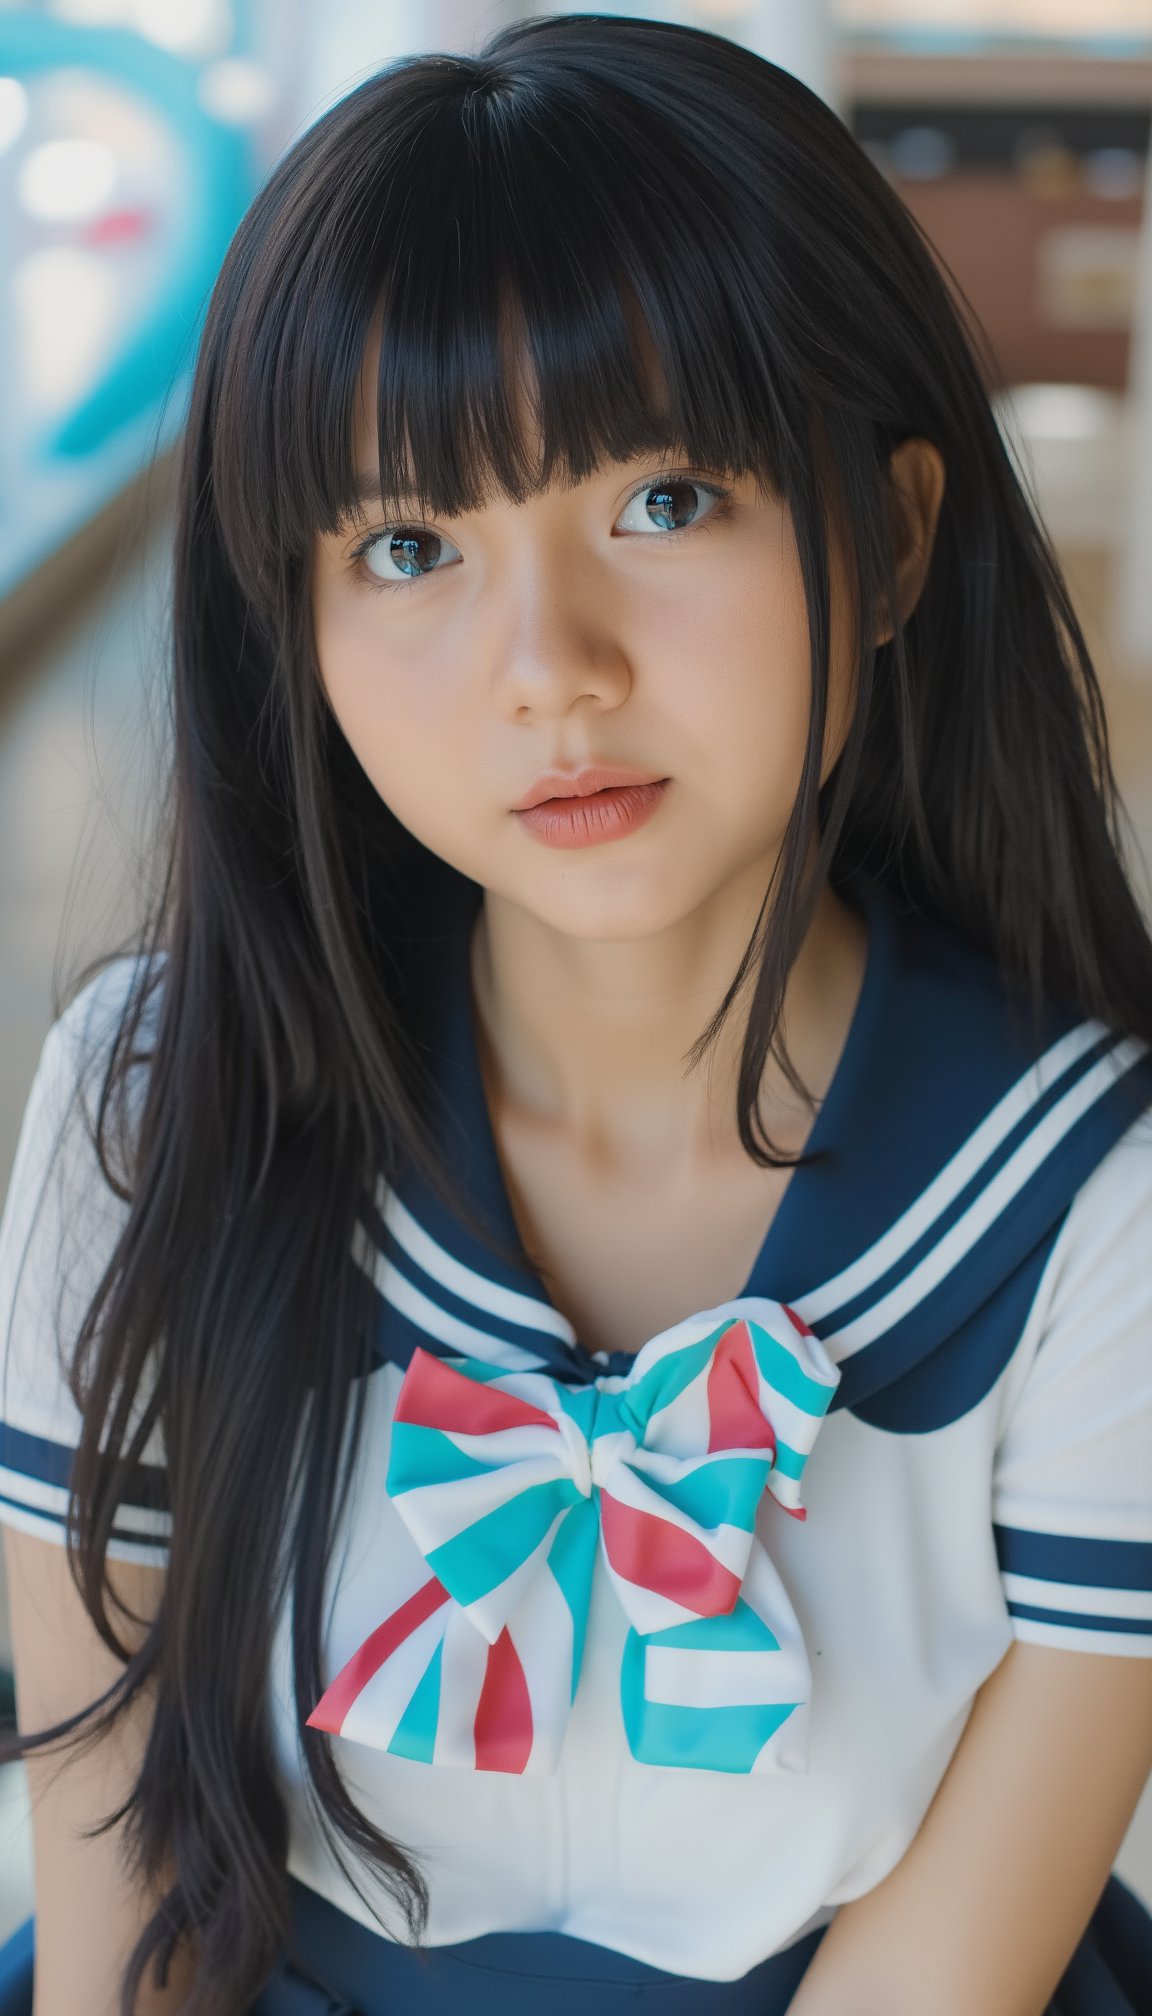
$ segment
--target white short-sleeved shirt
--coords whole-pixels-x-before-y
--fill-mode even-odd
[[[533,1273],[497,1258],[413,1175],[366,1206],[349,1263],[367,1268],[378,1290],[377,1356],[358,1471],[330,1566],[326,1716],[349,1788],[374,1821],[420,1860],[431,1886],[431,1944],[514,1930],[560,1930],[686,1977],[733,1981],[880,1882],[909,1846],[962,1733],[974,1696],[1016,1637],[1101,1655],[1152,1656],[1152,1072],[1143,1046],[1057,1011],[1035,1035],[981,953],[867,889],[868,969],[847,1045],[809,1143],[742,1292],[631,1356],[586,1352]],[[0,1323],[5,1331],[0,1519],[61,1538],[78,1417],[58,1363],[54,1298],[66,1336],[100,1272],[125,1209],[103,1186],[77,1117],[45,1188],[47,1158],[83,1054],[97,1056],[135,969],[119,961],[82,994],[45,1040],[0,1230]],[[686,1384],[641,1483],[628,1439],[587,1429],[685,1346],[744,1322],[760,1345],[758,1403],[777,1446],[741,1548],[737,1516],[716,1517],[721,1387]],[[453,1164],[498,1233],[518,1246],[478,1066],[467,959],[477,891],[468,883],[454,928],[431,938],[409,981],[443,1099]],[[575,1573],[566,1506],[539,1518],[544,1481],[561,1473],[614,1518],[650,1516],[662,1491],[676,1557],[745,1577],[730,1623],[677,1625],[675,1603],[637,1630],[628,1563],[615,1538]],[[306,1800],[297,1732],[317,1704],[293,1702],[286,1615],[271,1676],[294,1875],[367,1927],[379,1929],[324,1847]],[[164,1561],[163,1451],[157,1440],[110,1551]],[[495,1587],[508,1622],[497,1641],[476,1623]],[[657,1732],[655,1753],[636,1754],[640,1708]],[[405,1931],[384,1889],[371,1895],[394,1937]],[[518,1460],[524,1493],[500,1497]]]

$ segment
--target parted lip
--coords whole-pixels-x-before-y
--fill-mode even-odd
[[[665,781],[656,774],[624,767],[592,765],[573,773],[551,770],[539,777],[512,810],[526,811],[550,799],[583,797],[601,790],[617,787],[642,785]]]

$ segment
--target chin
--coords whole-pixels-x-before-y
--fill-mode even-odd
[[[661,877],[661,886],[653,887],[650,879],[604,867],[600,874],[588,877],[585,887],[578,886],[580,878],[568,873],[555,901],[544,892],[535,889],[523,904],[554,930],[574,938],[603,942],[625,942],[652,936],[676,926],[707,898],[707,892],[689,894],[687,875]]]

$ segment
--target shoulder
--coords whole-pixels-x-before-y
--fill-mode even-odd
[[[1006,1201],[1021,1195],[1038,1177],[1060,1212],[1152,1102],[1152,1059],[1148,1045],[1086,1012],[1074,1001],[1051,997],[1034,1005],[1022,980],[1004,970],[992,955],[955,928],[900,909],[885,895],[872,911],[883,972],[874,994],[868,1061],[876,1119],[881,1101],[889,1135],[898,1148],[904,1205],[933,1188],[944,1169],[950,1170],[949,1188],[988,1190]],[[1143,1135],[1136,1129],[1128,1153],[1139,1157]]]
[[[1147,1131],[1141,1119],[1152,1099],[1152,1060],[1147,1047],[1067,1004],[1048,1001],[1036,1015],[1021,986],[958,931],[905,912],[884,892],[869,898],[870,964],[843,1082],[836,1080],[821,1121],[827,1164],[809,1192],[821,1251],[809,1260],[799,1296],[784,1293],[833,1351],[843,1372],[840,1400],[877,1425],[910,1432],[945,1425],[986,1396],[1019,1340],[1074,1205],[1098,1172],[1101,1179],[1068,1235],[1073,1242],[1090,1237],[1099,1192],[1115,1197],[1116,1170],[1147,1166]]]
[[[1108,1197],[1110,1213],[1128,1183],[1134,1212],[1148,1178],[1152,1145],[1152,1054],[1147,1043],[1081,1009],[1076,1002],[1050,997],[1034,1009],[1022,981],[1003,971],[989,954],[945,926],[918,922],[895,927],[900,942],[894,961],[904,983],[904,1002],[893,1007],[900,1043],[910,1041],[910,1019],[931,1019],[932,1028],[918,1046],[934,1089],[922,1112],[921,1126],[934,1151],[931,1160],[967,1180],[969,1205],[1003,1222],[1003,1237],[1018,1217],[1053,1235],[1075,1209],[1074,1239],[1083,1238],[1099,1212],[1098,1198]],[[905,1104],[905,1129],[912,1118]]]
[[[1022,979],[1005,970],[992,953],[956,927],[903,908],[886,892],[877,898],[872,912],[886,969],[885,1008],[886,1049],[899,1058],[901,1075],[920,1074],[933,1085],[934,1101],[959,1131],[975,1110],[988,1107],[1024,1074],[1039,1070],[1046,1083],[1104,1044],[1120,1040],[1105,1023],[1085,1014],[1075,1002],[1050,996],[1035,1009]]]
[[[157,967],[143,957],[129,956],[113,960],[83,986],[47,1030],[26,1101],[0,1223],[0,1300],[10,1311],[32,1299],[40,1306],[59,1288],[69,1261],[86,1278],[98,1273],[125,1206],[101,1155],[101,1138],[112,1139],[123,1152],[136,1114],[155,1012]],[[124,1079],[124,1104],[110,1116],[101,1114],[102,1096],[117,1036],[137,1000],[141,1000],[140,1036]]]
[[[1106,1245],[1126,1243],[1133,1227],[1146,1225],[1152,1206],[1152,1104],[1139,1114],[1106,1152],[1077,1193],[1067,1225],[1066,1250],[1071,1250],[1073,1233],[1077,1252],[1101,1252]]]
[[[122,1186],[121,1131],[114,1111],[108,1129],[100,1126],[102,1092],[118,1033],[139,1002],[142,1011],[125,1082],[125,1116],[131,1129],[155,1015],[157,965],[141,957],[114,959],[82,988],[48,1029],[28,1096],[0,1222],[0,1521],[58,1541],[65,1536],[71,1456],[80,1438],[82,1421],[73,1386],[73,1359],[77,1341],[131,1208]],[[118,1513],[112,1553],[154,1561],[164,1523],[155,1474],[143,1479],[140,1503]],[[158,1432],[145,1463],[160,1463]]]
[[[1140,1115],[1110,1147],[1078,1189],[1063,1220],[1030,1313],[1026,1343],[1014,1384],[1029,1371],[1037,1354],[1044,1352],[1042,1375],[1054,1370],[1058,1356],[1104,1355],[1108,1339],[1123,1331],[1152,1376],[1152,1265],[1152,1110]]]
[[[153,1041],[163,979],[163,962],[139,954],[114,958],[82,986],[50,1026],[44,1038],[28,1098],[18,1155],[30,1152],[25,1137],[30,1135],[44,1147],[50,1135],[62,1150],[66,1138],[73,1153],[80,1151],[83,1135],[93,1136],[101,1093],[117,1040],[128,1016],[138,1017],[131,1057],[124,1072],[123,1087],[126,1114],[136,1110]]]
[[[1143,1118],[1131,1126],[1100,1161],[1078,1192],[1066,1216],[998,1400],[993,1495],[994,1535],[1015,1635],[1068,1649],[1152,1656],[1152,1267],[1152,1120]]]
[[[165,959],[129,954],[112,959],[82,986],[49,1027],[41,1051],[41,1068],[48,1078],[87,1082],[99,1068],[107,1066],[113,1045],[126,1017],[140,1004],[142,1035],[152,1037],[163,980]]]

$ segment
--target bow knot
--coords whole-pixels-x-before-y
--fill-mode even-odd
[[[764,1489],[798,1520],[800,1478],[840,1376],[820,1344],[789,1309],[761,1298],[745,1298],[685,1320],[642,1346],[629,1373],[573,1388],[539,1372],[509,1373],[469,1357],[446,1360],[418,1348],[399,1389],[385,1486],[428,1574],[334,1679],[308,1723],[431,1762],[498,1770],[552,1770],[579,1677],[586,1617],[598,1555],[630,1625],[621,1671],[621,1706],[632,1752],[643,1762],[728,1770],[804,1769],[810,1672],[792,1605],[754,1527]]]
[[[582,1496],[588,1498],[608,1484],[618,1463],[626,1459],[637,1446],[635,1436],[627,1427],[611,1432],[600,1431],[590,1440],[572,1418],[561,1411],[557,1424],[566,1448],[566,1460],[570,1465],[570,1474]]]

